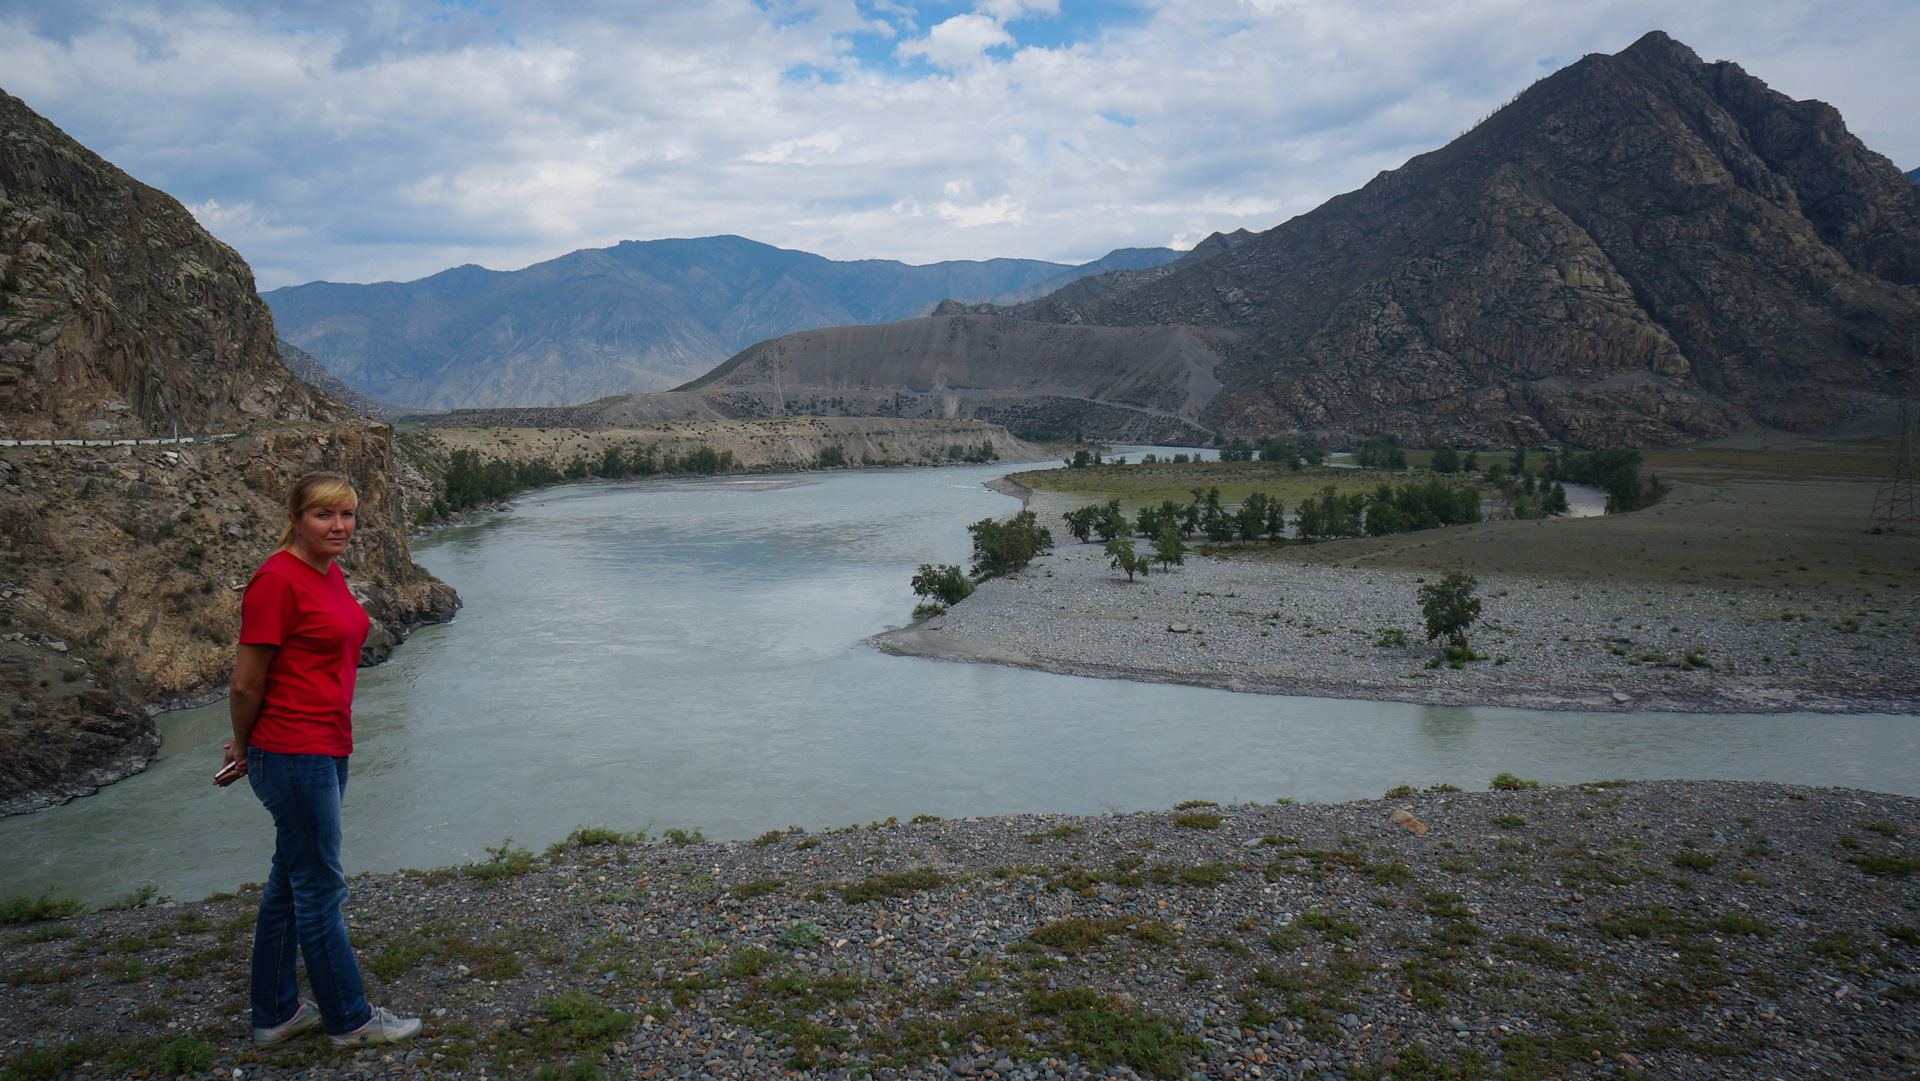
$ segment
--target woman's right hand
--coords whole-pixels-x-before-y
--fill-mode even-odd
[[[214,778],[213,784],[218,787],[225,787],[247,774],[247,756],[245,746],[236,748],[236,741],[231,739],[224,744],[222,766]]]

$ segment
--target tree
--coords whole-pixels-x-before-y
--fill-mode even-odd
[[[849,461],[843,446],[837,443],[827,445],[821,448],[816,456],[815,467],[820,469],[837,468],[848,465]]]
[[[1082,544],[1090,541],[1096,516],[1101,514],[1102,508],[1088,506],[1065,512],[1062,517],[1072,535]]]
[[[1105,551],[1110,558],[1110,566],[1127,574],[1129,583],[1134,580],[1136,573],[1143,578],[1148,574],[1149,560],[1145,555],[1136,554],[1132,540],[1125,538],[1116,538],[1106,542]]]
[[[1164,571],[1170,571],[1174,565],[1184,565],[1185,543],[1184,536],[1175,525],[1169,522],[1163,526],[1153,540],[1154,560],[1162,565]]]
[[[1243,439],[1237,437],[1220,450],[1219,457],[1220,462],[1247,462],[1252,461],[1255,453],[1254,448]]]
[[[981,580],[1022,570],[1038,555],[1051,549],[1051,535],[1048,529],[1039,525],[1034,511],[1024,509],[1005,522],[998,522],[986,517],[967,528],[973,536],[974,577]]]
[[[1570,513],[1570,507],[1564,485],[1556,481],[1553,485],[1544,507],[1549,515],[1564,515]]]
[[[971,594],[975,588],[974,584],[963,572],[960,566],[921,564],[912,581],[912,588],[916,595],[947,605],[957,603]]]
[[[1433,452],[1430,462],[1430,469],[1436,473],[1450,474],[1459,472],[1461,467],[1459,454],[1451,448],[1442,448]]]
[[[1426,624],[1428,641],[1445,637],[1453,648],[1464,651],[1469,649],[1466,631],[1481,614],[1482,602],[1474,593],[1478,584],[1476,577],[1460,572],[1448,572],[1437,581],[1422,585],[1417,592]]]
[[[1127,519],[1121,509],[1119,500],[1115,498],[1108,501],[1106,505],[1098,510],[1093,521],[1093,528],[1102,541],[1111,541],[1118,537],[1126,536],[1129,532]]]

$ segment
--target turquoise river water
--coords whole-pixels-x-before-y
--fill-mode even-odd
[[[1201,797],[1223,802],[1370,798],[1399,783],[1481,786],[1500,770],[1550,781],[1664,777],[1764,779],[1920,794],[1920,718],[1547,713],[1265,696],[888,656],[864,644],[867,635],[906,621],[915,564],[965,561],[968,523],[1015,506],[981,484],[1012,467],[979,466],[551,489],[481,523],[442,530],[415,548],[417,559],[459,590],[467,605],[453,623],[419,630],[386,665],[361,671],[345,843],[350,871],[436,866],[476,859],[507,836],[536,850],[578,826],[702,829],[709,838],[744,838],[791,824],[817,828],[908,816],[1132,810]],[[161,717],[165,743],[150,770],[61,808],[0,820],[0,893],[45,891],[100,902],[147,883],[183,900],[265,877],[271,823],[244,783],[223,791],[209,786],[227,724],[222,704]]]

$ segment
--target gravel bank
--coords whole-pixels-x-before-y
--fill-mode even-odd
[[[349,912],[374,1001],[429,1019],[421,1039],[386,1052],[336,1053],[312,1036],[263,1054],[246,1044],[244,1000],[251,894],[6,928],[0,1006],[6,1077],[346,1078],[523,1076],[669,1078],[965,1076],[1013,1081],[1142,1075],[1234,1078],[1909,1077],[1920,1027],[1920,801],[1865,792],[1750,783],[1650,782],[1475,793],[1439,792],[1334,805],[1210,807],[1099,817],[1009,817],[771,834],[758,843],[591,843],[492,863],[491,882],[456,870],[357,877]],[[1420,835],[1391,819],[1403,807],[1430,830]]]
[[[1423,576],[1412,571],[1326,568],[1188,554],[1187,565],[1131,583],[1110,568],[1099,544],[1080,544],[1056,527],[1056,550],[1019,575],[989,581],[943,616],[874,637],[875,645],[894,653],[1012,664],[1068,674],[1205,685],[1241,691],[1453,705],[1485,705],[1548,709],[1707,712],[1920,713],[1920,606],[1905,596],[1863,598],[1816,591],[1639,583],[1596,583],[1482,574],[1483,621],[1471,635],[1472,646],[1489,659],[1457,669],[1427,667],[1441,652],[1424,639],[1416,593]],[[1070,499],[1019,489],[1044,523],[1057,524]],[[1377,646],[1388,627],[1407,632],[1409,646]]]

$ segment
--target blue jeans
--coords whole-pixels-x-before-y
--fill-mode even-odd
[[[248,777],[254,792],[272,816],[277,832],[271,871],[263,890],[255,929],[250,996],[253,1027],[274,1027],[292,1018],[300,1006],[294,955],[301,954],[327,1033],[338,1036],[364,1025],[372,1016],[341,912],[348,890],[341,863],[341,803],[348,776],[348,758],[314,754],[284,754],[248,748]]]

